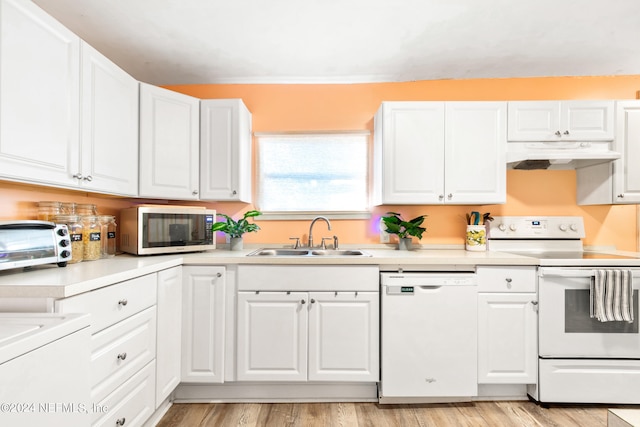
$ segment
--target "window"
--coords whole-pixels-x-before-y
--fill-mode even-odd
[[[368,131],[357,133],[275,134],[258,134],[258,208],[264,212],[288,212],[292,213],[313,212],[365,212],[368,207]]]

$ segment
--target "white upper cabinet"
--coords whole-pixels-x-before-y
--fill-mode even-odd
[[[447,102],[445,114],[445,202],[456,204],[497,204],[506,203],[506,119],[507,107],[505,102]]]
[[[0,175],[5,178],[22,181],[69,186],[77,185],[77,179],[72,176],[78,172],[79,147],[80,89],[79,63],[80,59],[80,38],[29,1],[0,0]]]
[[[140,87],[140,158],[139,197],[158,197],[167,199],[190,200],[197,200],[199,196],[199,145],[200,101],[196,98],[141,82]]]
[[[473,204],[506,203],[506,102],[384,102],[376,114],[374,134],[374,183],[373,200],[375,204]]]
[[[0,43],[0,175],[8,179],[83,190],[126,195],[137,195],[138,141],[138,82],[82,41],[74,34],[30,1],[1,0],[0,24],[2,32]]]
[[[81,157],[79,173],[82,177],[79,181],[82,188],[107,193],[136,196],[138,192],[138,82],[132,77],[89,45],[83,42],[81,46],[82,68],[81,78],[82,82],[81,137]]]
[[[241,99],[210,99],[201,101],[200,168],[200,200],[252,202],[251,188],[251,114]]]
[[[640,204],[640,168],[636,165],[640,164],[640,100],[626,100],[616,102],[615,123],[616,137],[613,144],[613,150],[621,153],[621,158],[611,162],[576,169],[577,183],[577,201],[579,205],[606,204]]]
[[[508,141],[611,141],[614,137],[614,101],[603,100],[591,101],[519,101],[509,102],[508,111]]]

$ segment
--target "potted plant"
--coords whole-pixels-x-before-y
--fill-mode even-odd
[[[392,234],[397,234],[399,241],[399,250],[411,250],[412,239],[411,236],[417,237],[419,241],[426,230],[422,225],[427,215],[421,215],[410,220],[406,221],[402,218],[401,214],[394,212],[387,212],[385,216],[381,217],[386,227],[386,232]]]
[[[248,221],[248,218],[253,218],[262,214],[256,210],[251,210],[244,213],[243,218],[237,221],[234,220],[229,216],[220,213],[217,215],[225,218],[225,221],[217,222],[212,225],[212,232],[221,231],[230,236],[230,250],[243,250],[243,245],[242,234],[249,232],[257,232],[261,228],[256,224]]]

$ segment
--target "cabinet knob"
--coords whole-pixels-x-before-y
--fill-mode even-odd
[[[311,303],[312,304],[316,302],[315,299],[312,298],[310,301]]]
[[[618,194],[617,197],[620,198],[624,198],[624,194]]]
[[[443,200],[444,199],[444,195],[442,194],[441,193],[438,197],[439,200]]]
[[[121,353],[117,355],[117,359],[124,361],[126,359],[127,355],[127,354],[128,353],[124,352],[122,353]]]
[[[306,302],[303,298],[301,301],[301,304],[306,304]]]
[[[192,192],[192,196],[193,194],[194,196],[198,194],[198,191],[197,190],[193,190]]]
[[[235,191],[234,189],[232,192],[232,195],[236,195],[237,193],[236,189]]]
[[[555,132],[555,135],[559,137],[560,135],[561,137],[561,133],[559,130]]]
[[[81,180],[83,179],[83,175],[79,173],[77,173],[73,175],[73,179],[74,178]]]
[[[216,275],[216,277],[220,278],[221,276],[222,278],[222,273],[218,272]]]
[[[126,299],[122,299],[118,301],[118,304],[122,306],[126,306],[128,304],[128,300]]]
[[[116,421],[116,425],[119,426],[124,426],[125,422],[126,422],[126,418],[124,417],[121,418],[117,420]]]
[[[531,301],[531,303],[533,307],[534,311],[538,312],[538,301]]]
[[[563,134],[565,135],[569,135],[570,134],[568,130],[565,130]]]
[[[449,193],[447,196],[448,200],[451,200],[453,196],[452,193]]]
[[[91,182],[93,178],[91,177],[93,176],[89,175],[87,176],[82,178],[84,181]]]

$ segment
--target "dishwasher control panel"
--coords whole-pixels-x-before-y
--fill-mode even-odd
[[[381,273],[381,284],[385,289],[386,295],[413,295],[417,289],[437,289],[442,287],[455,286],[477,286],[476,274],[471,272],[460,272],[446,273],[436,272],[432,273],[428,272],[414,272],[412,273]]]

